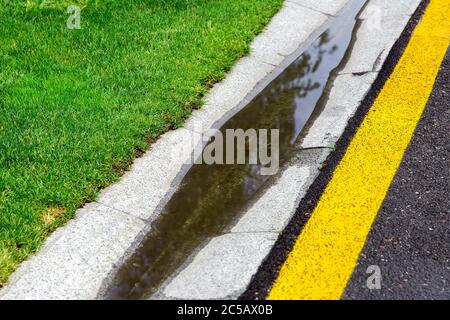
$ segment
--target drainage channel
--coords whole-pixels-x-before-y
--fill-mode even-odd
[[[210,238],[219,235],[231,224],[238,219],[243,209],[271,176],[261,175],[259,164],[236,164],[232,165],[220,164],[194,164],[182,180],[178,189],[166,205],[158,219],[153,222],[150,230],[137,248],[115,274],[105,294],[105,299],[140,299],[150,297],[166,279],[174,273],[198,247]],[[279,160],[281,164],[290,159],[296,143],[302,134],[307,122],[325,100],[337,70],[341,68],[351,47],[357,25],[357,16],[366,0],[354,0],[332,23],[330,27],[316,39],[308,49],[244,108],[225,123],[219,130],[225,134],[225,129],[256,129],[279,129]],[[249,147],[248,142],[246,146],[247,152]]]

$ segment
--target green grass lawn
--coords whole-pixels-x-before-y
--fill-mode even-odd
[[[157,136],[170,129],[180,126],[193,109],[201,106],[201,98],[212,84],[221,79],[237,59],[248,52],[248,46],[253,38],[279,9],[283,1],[275,0],[55,0],[42,4],[43,0],[0,0],[0,287],[21,261],[38,249],[50,232],[74,216],[75,210],[84,203],[95,199],[100,189],[117,180],[135,157],[142,153]],[[81,15],[81,30],[68,30],[66,6],[73,3],[80,4],[83,8]]]

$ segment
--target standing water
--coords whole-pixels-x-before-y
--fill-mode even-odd
[[[107,289],[106,298],[113,299],[137,299],[150,297],[167,278],[180,267],[195,250],[209,238],[218,235],[237,219],[244,208],[269,177],[260,174],[260,165],[240,164],[229,165],[223,164],[194,164],[184,178],[179,187],[167,204],[158,219],[153,222],[149,231],[135,251],[116,273],[111,286]],[[357,28],[356,18],[365,1],[355,0],[345,11],[333,21],[329,29],[319,36],[307,50],[243,109],[226,122],[219,131],[223,132],[227,129],[256,129],[279,129],[279,156],[280,164],[287,161],[308,120],[321,103],[325,100],[335,74],[345,63],[346,52],[351,51],[352,38]]]

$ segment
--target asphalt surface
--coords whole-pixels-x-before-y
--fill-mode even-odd
[[[426,108],[381,208],[367,240],[356,267],[343,295],[343,299],[450,299],[450,80],[450,49],[447,53]],[[366,272],[369,265],[378,265],[381,272],[381,289],[368,289],[366,283],[368,276]]]
[[[343,295],[343,299],[384,299],[441,298],[450,297],[449,230],[450,209],[449,198],[450,191],[449,180],[449,137],[450,127],[448,87],[449,77],[449,55],[447,54],[426,109],[394,180],[360,257],[358,263]],[[262,299],[266,298],[277,275],[293,246],[344,154],[353,136],[397,63],[405,48],[415,27],[419,21],[428,2],[424,1],[419,7],[401,36],[392,49],[376,81],[355,115],[350,121],[344,133],[336,145],[336,151],[330,155],[322,172],[302,200],[296,213],[261,266],[241,299]],[[369,265],[380,266],[382,278],[382,289],[377,291],[367,289],[366,281],[369,275],[365,273]]]

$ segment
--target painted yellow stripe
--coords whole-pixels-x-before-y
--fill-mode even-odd
[[[421,21],[415,30],[401,58],[359,128],[320,199],[310,219],[304,228],[282,268],[269,294],[267,299],[340,299],[355,266],[369,231],[401,161],[404,153],[428,100],[440,66],[450,42],[450,0],[431,0]]]

